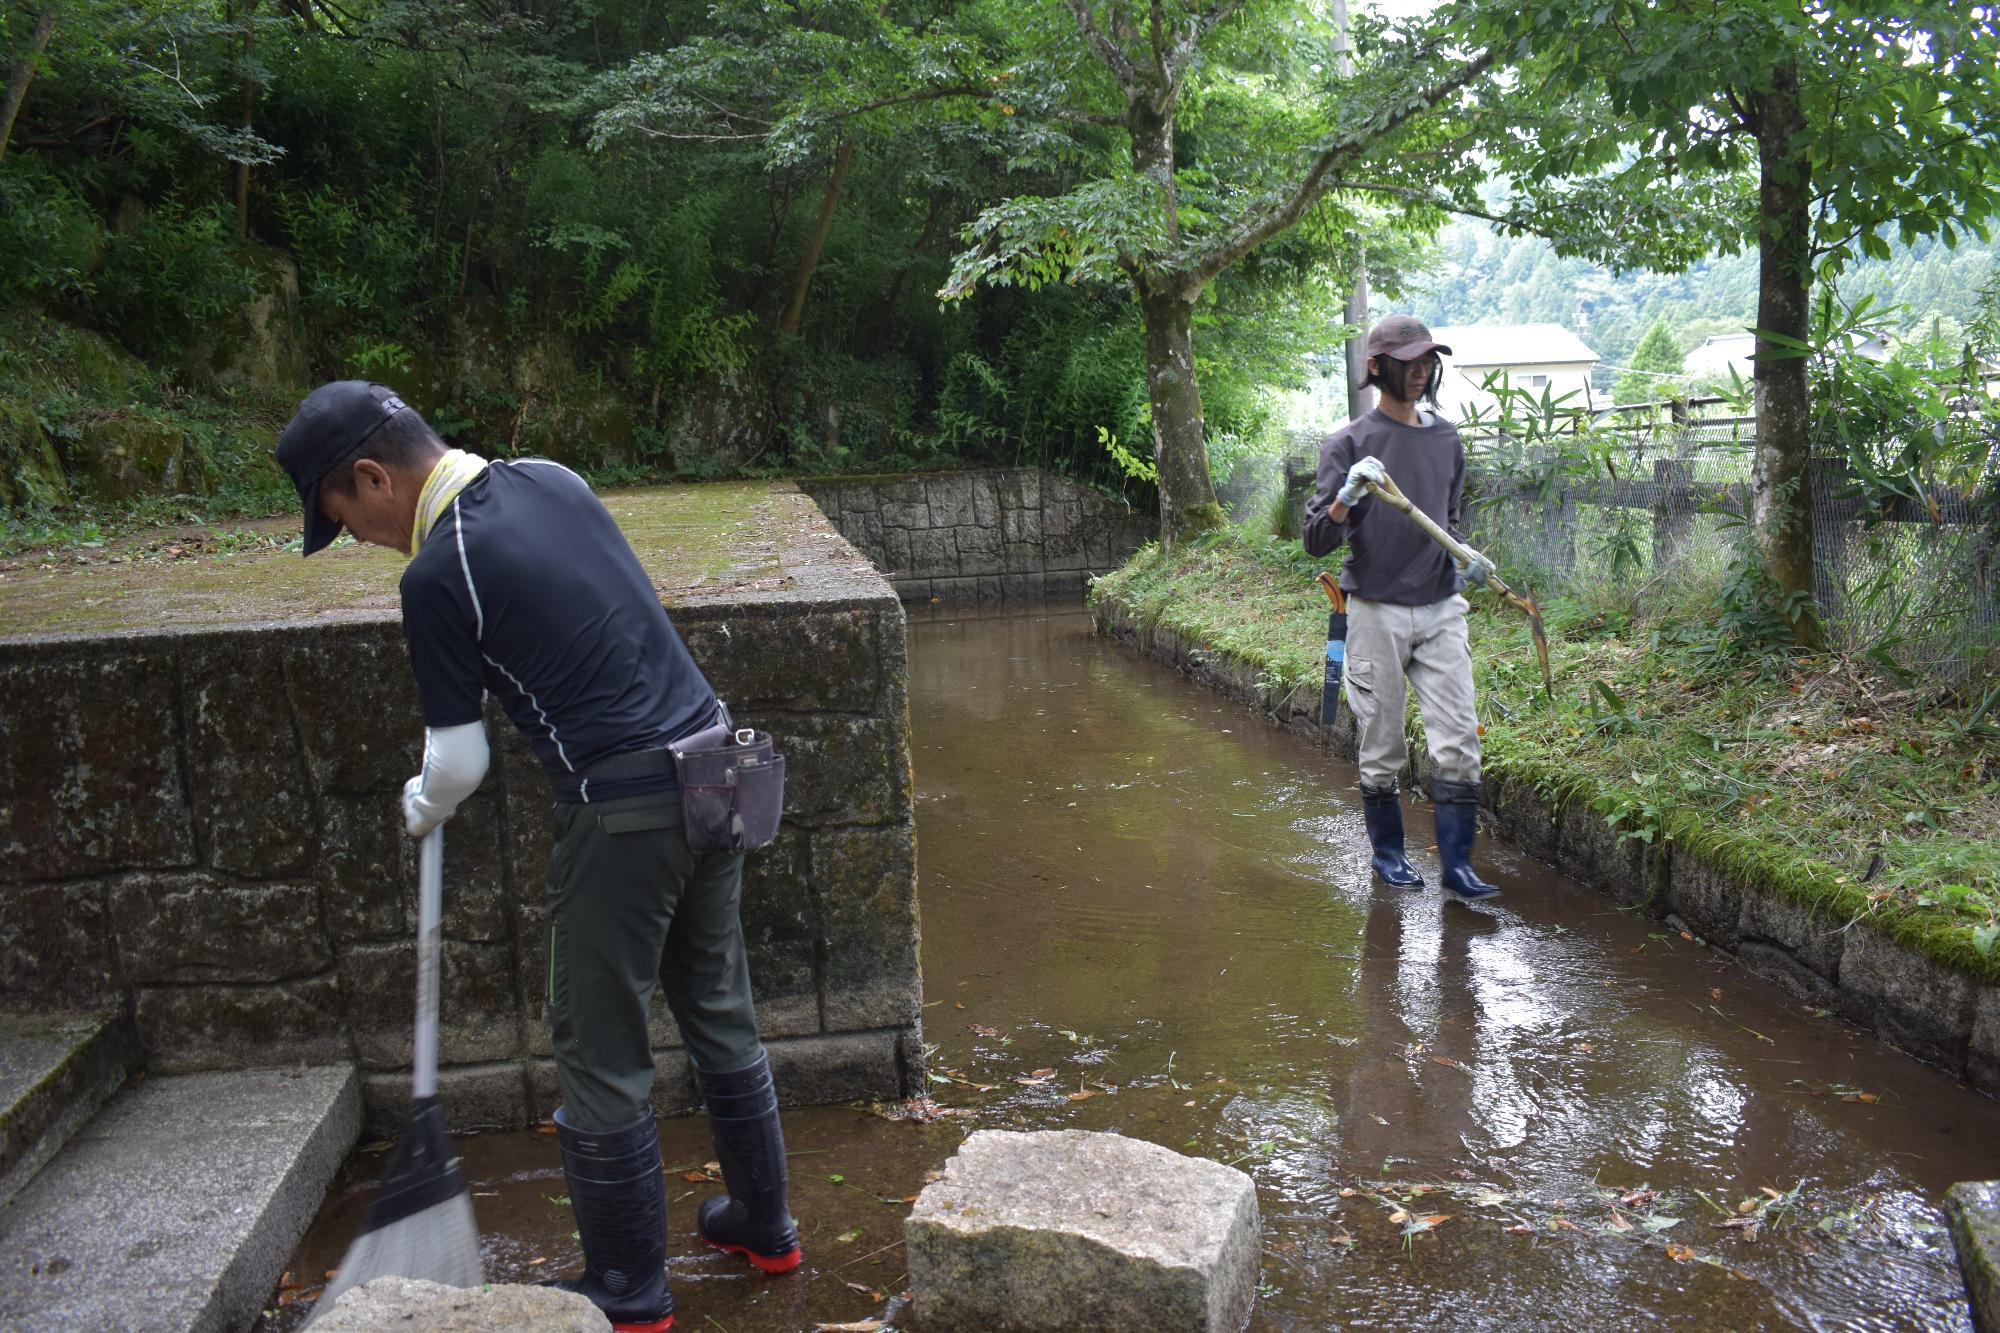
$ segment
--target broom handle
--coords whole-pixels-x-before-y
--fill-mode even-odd
[[[412,1098],[425,1099],[436,1094],[438,1059],[439,993],[441,959],[442,825],[425,834],[419,849],[419,911],[417,965],[417,995]]]

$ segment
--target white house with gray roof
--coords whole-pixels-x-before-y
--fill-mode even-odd
[[[1569,329],[1555,324],[1440,326],[1432,330],[1432,339],[1453,349],[1444,359],[1444,371],[1439,387],[1440,406],[1446,417],[1463,425],[1476,415],[1487,419],[1499,414],[1499,398],[1485,386],[1490,376],[1501,376],[1498,382],[1534,394],[1538,400],[1546,390],[1560,407],[1586,411],[1595,405],[1589,377],[1601,357]]]

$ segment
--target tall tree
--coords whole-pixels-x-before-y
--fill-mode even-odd
[[[1551,90],[1544,114],[1491,147],[1525,184],[1519,206],[1573,252],[1627,259],[1635,222],[1644,222],[1643,248],[1671,260],[1754,241],[1760,267],[1754,390],[1758,422],[1752,517],[1766,570],[1781,591],[1802,642],[1819,639],[1812,606],[1811,420],[1807,363],[1813,288],[1860,256],[1889,257],[1888,238],[1985,236],[2000,196],[2000,18],[1993,7],[1946,0],[1911,0],[1896,9],[1848,0],[1608,0],[1590,7],[1554,0],[1502,5],[1470,0],[1462,12],[1471,30],[1523,52],[1523,74]]]
[[[1194,311],[1218,277],[1331,201],[1355,216],[1345,192],[1374,192],[1434,224],[1443,193],[1434,183],[1455,158],[1435,129],[1493,62],[1493,53],[1469,50],[1441,26],[1404,40],[1386,40],[1378,28],[1348,78],[1338,30],[1315,7],[1155,0],[1144,7],[1121,0],[1065,0],[1066,14],[1035,6],[1024,29],[1035,55],[1020,92],[1112,133],[1124,160],[1100,155],[1078,184],[1059,196],[1019,196],[986,210],[966,231],[971,247],[960,256],[943,294],[961,298],[981,284],[1112,279],[1128,284],[1144,322],[1163,544],[1172,545],[1222,522],[1208,468],[1202,406],[1193,353]]]
[[[18,112],[55,28],[59,7],[55,0],[50,0],[39,13],[27,49],[19,56],[9,79],[0,108],[0,157],[4,157]]]
[[[962,232],[966,243],[941,294],[965,298],[981,284],[1037,286],[1049,281],[1122,283],[1143,321],[1163,542],[1174,543],[1222,521],[1210,477],[1193,342],[1197,310],[1220,276],[1308,218],[1335,238],[1364,215],[1357,197],[1387,201],[1369,220],[1435,226],[1444,179],[1467,191],[1458,148],[1435,128],[1492,63],[1441,28],[1403,38],[1357,23],[1353,75],[1341,72],[1336,27],[1314,3],[1227,0],[994,0],[911,12],[838,0],[795,11],[740,2],[716,5],[717,33],[637,61],[605,82],[598,140],[637,134],[730,145],[759,144],[775,163],[851,150],[857,136],[929,134],[946,143],[979,142],[1014,196],[984,209]]]
[[[1663,319],[1656,319],[1633,351],[1626,369],[1615,382],[1613,400],[1619,404],[1657,402],[1680,395],[1685,381],[1680,373],[1683,365],[1682,353]]]

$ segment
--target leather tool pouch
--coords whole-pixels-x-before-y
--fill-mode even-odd
[[[734,728],[724,708],[719,722],[670,745],[679,784],[685,831],[690,849],[695,853],[720,852],[739,854],[759,849],[775,837],[783,811],[785,759],[775,751],[769,734],[749,728]]]

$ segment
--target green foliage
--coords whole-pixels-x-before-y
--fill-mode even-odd
[[[220,320],[243,309],[257,293],[256,275],[239,256],[228,220],[218,206],[187,208],[169,204],[148,211],[133,225],[106,237],[102,267],[94,277],[91,308],[96,317],[119,330],[122,338],[137,350],[161,354],[180,345],[183,340],[212,330]]]
[[[1685,382],[1681,375],[1682,352],[1664,321],[1656,319],[1631,355],[1627,369],[1618,378],[1614,387],[1614,402],[1619,404],[1655,402],[1678,396]]]

